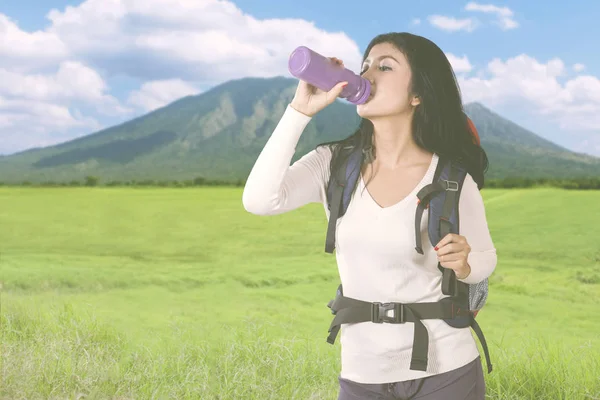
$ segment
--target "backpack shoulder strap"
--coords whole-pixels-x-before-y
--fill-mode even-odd
[[[422,188],[417,195],[419,199],[419,203],[417,207],[415,222],[416,251],[423,254],[421,246],[420,227],[424,209],[429,208],[428,235],[432,245],[436,244],[449,233],[459,233],[459,222],[458,207],[460,194],[466,173],[465,169],[457,163],[445,158],[440,157],[432,183]],[[443,273],[442,292],[447,295],[457,295],[457,281],[453,270],[444,268],[438,262],[438,269]]]
[[[459,199],[466,172],[465,168],[461,168],[454,162],[449,162],[443,171],[440,178],[444,181],[444,177],[449,185],[444,197],[443,202],[439,199],[435,198],[430,208],[430,221],[433,220],[436,224],[429,223],[429,235],[433,245],[437,243],[449,233],[459,233]],[[444,268],[438,262],[438,269],[443,272],[442,289],[442,293],[448,295],[454,296],[458,295],[458,290],[457,281],[455,273],[452,269]]]
[[[345,214],[358,180],[363,159],[363,153],[361,149],[357,147],[347,147],[342,149],[337,156],[341,158],[336,171],[331,171],[327,189],[327,200],[330,213],[329,221],[327,230],[325,252],[332,253],[335,247],[335,231],[337,219]]]
[[[424,254],[421,245],[421,241],[420,228],[422,217],[424,210],[429,208],[429,204],[433,196],[446,189],[439,183],[442,172],[445,168],[447,163],[445,159],[440,157],[431,183],[423,187],[417,194],[418,202],[415,219],[415,229],[416,251],[420,254]]]

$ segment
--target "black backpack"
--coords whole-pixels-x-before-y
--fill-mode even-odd
[[[493,370],[486,342],[482,332],[474,317],[486,302],[488,290],[488,278],[477,284],[470,285],[457,280],[454,271],[443,267],[438,262],[438,268],[443,275],[442,293],[449,296],[436,303],[371,303],[343,296],[343,287],[339,285],[335,299],[331,300],[328,305],[335,316],[330,326],[327,340],[330,344],[334,343],[341,324],[346,323],[370,322],[377,323],[400,323],[411,322],[415,323],[413,349],[410,369],[426,371],[428,348],[428,333],[421,319],[442,319],[451,326],[458,328],[471,327],[476,333],[484,350],[489,373]],[[423,254],[420,244],[420,228],[422,216],[425,209],[429,211],[428,236],[434,246],[449,233],[459,233],[458,201],[464,180],[467,172],[460,164],[440,156],[432,182],[421,189],[417,194],[419,201],[416,208],[415,225],[416,252]],[[338,156],[343,158],[338,171],[332,171],[327,188],[327,198],[330,215],[328,226],[325,251],[332,254],[335,247],[335,231],[337,219],[344,215],[357,184],[365,153],[358,147],[349,146],[341,149]],[[388,315],[393,310],[393,316]]]

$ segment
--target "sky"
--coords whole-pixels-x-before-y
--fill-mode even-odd
[[[478,101],[497,113],[549,140],[574,151],[600,156],[600,24],[595,16],[600,15],[600,2],[585,1],[559,2],[479,2],[436,0],[424,2],[397,0],[362,1],[216,0],[0,0],[0,154],[4,155],[63,142],[136,118],[184,96],[202,93],[229,80],[252,76],[258,77],[291,76],[287,69],[288,54],[302,44],[322,54],[341,58],[347,68],[359,73],[362,53],[372,38],[381,33],[406,31],[429,38],[443,50],[453,66],[465,102]]]

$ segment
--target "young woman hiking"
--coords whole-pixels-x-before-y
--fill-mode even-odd
[[[457,280],[470,284],[478,283],[489,277],[496,267],[497,255],[488,228],[483,201],[479,189],[483,187],[487,156],[479,144],[474,141],[465,116],[458,86],[451,66],[441,49],[428,39],[407,33],[388,33],[375,37],[364,52],[361,75],[372,84],[372,95],[366,103],[356,106],[361,123],[358,129],[345,139],[320,145],[290,166],[299,138],[312,118],[335,100],[342,90],[343,81],[326,93],[300,80],[294,97],[259,156],[247,180],[243,195],[243,205],[247,211],[257,215],[274,215],[291,211],[310,203],[322,203],[329,219],[327,187],[331,172],[339,167],[339,151],[345,147],[359,147],[366,153],[356,188],[346,212],[337,222],[335,236],[337,265],[345,296],[369,302],[394,302],[407,303],[436,302],[445,297],[441,289],[442,275],[437,265],[454,270]],[[470,328],[455,328],[438,319],[424,319],[423,323],[428,331],[428,361],[426,371],[410,369],[415,325],[367,322],[344,324],[341,329],[341,362],[339,400],[378,399],[485,399],[485,385],[481,360]],[[435,248],[427,239],[422,242],[423,255],[415,252],[415,209],[419,190],[432,181],[440,156],[460,163],[467,170],[459,200],[460,234],[447,234]],[[427,238],[427,212],[421,224],[422,237]],[[341,59],[329,57],[342,65]]]

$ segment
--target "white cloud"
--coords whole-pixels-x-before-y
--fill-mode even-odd
[[[473,2],[469,2],[464,9],[465,11],[480,12],[487,14],[495,14],[497,18],[495,24],[499,25],[502,30],[508,30],[517,28],[519,25],[513,18],[514,12],[506,7],[500,7],[489,4],[484,5]],[[460,19],[452,17],[440,15],[433,15],[428,17],[430,24],[438,28],[448,32],[464,31],[468,32],[472,32],[482,24],[477,19],[471,18],[466,18]]]
[[[468,32],[472,32],[477,28],[479,24],[476,20],[471,18],[463,19],[456,19],[456,18],[438,15],[433,15],[428,17],[429,22],[434,26],[438,28],[449,32],[453,32],[463,30]]]
[[[127,102],[139,107],[146,111],[151,111],[164,106],[182,97],[189,95],[195,95],[201,92],[192,85],[179,79],[147,82],[142,85],[140,89],[131,93]]]
[[[498,18],[497,23],[503,30],[516,29],[519,25],[513,18],[514,14],[512,10],[507,7],[500,7],[490,4],[480,4],[473,2],[469,2],[465,7],[465,11],[472,11],[495,14]]]
[[[469,61],[467,56],[463,54],[463,57],[457,57],[451,53],[447,53],[446,56],[451,64],[455,74],[470,72],[473,68]]]
[[[74,102],[86,102],[96,107],[99,112],[108,115],[115,115],[129,111],[121,106],[116,98],[105,93],[108,89],[106,83],[96,71],[79,62],[63,61],[55,74],[25,74],[4,69],[0,69],[0,95],[22,100],[34,100],[67,104]]]
[[[47,146],[69,139],[77,137],[92,130],[100,129],[101,125],[94,118],[81,116],[77,111],[74,116],[67,107],[36,100],[22,100],[8,99],[0,96],[0,146],[0,153],[10,153],[32,147]],[[60,131],[60,135],[55,134]]]
[[[2,61],[1,65],[5,68],[10,68],[17,71],[27,71],[53,65],[69,56],[69,52],[67,46],[56,34],[47,32],[39,31],[29,33],[18,28],[17,24],[5,15],[0,13],[0,58]]]
[[[27,148],[50,145],[89,133],[102,127],[95,117],[82,115],[80,110],[83,106],[94,110],[98,114],[110,116],[127,114],[130,110],[120,105],[119,101],[108,93],[109,88],[103,78],[93,69],[79,62],[71,61],[63,61],[51,73],[29,73],[21,72],[16,68],[12,70],[0,68],[0,153],[13,152]]]
[[[412,24],[415,25],[419,25],[421,24],[421,20],[419,18],[415,18],[412,20]]]
[[[566,73],[566,68],[562,60],[555,58],[543,63],[528,55],[523,54],[505,61],[495,59],[488,63],[487,70],[478,77],[459,77],[459,81],[465,102],[476,101],[485,102],[491,106],[503,104],[519,104],[530,109],[541,117],[555,121],[561,128],[567,131],[586,130],[600,130],[600,79],[593,76],[579,76],[562,83]]]
[[[289,55],[298,45],[305,45],[317,51],[343,59],[346,65],[353,68],[359,68],[361,55],[358,45],[343,32],[328,32],[318,28],[313,23],[299,19],[257,19],[244,13],[231,2],[211,0],[186,1],[172,0],[88,0],[76,7],[69,7],[64,11],[53,10],[48,14],[52,24],[50,31],[60,37],[74,53],[100,67],[109,74],[127,74],[145,81],[170,79],[173,75],[187,81],[211,80],[216,83],[245,76],[255,76],[266,77],[281,74],[285,69]],[[144,60],[141,65],[132,60]]]
[[[585,68],[585,66],[583,64],[577,63],[573,65],[573,70],[576,72],[580,72],[584,70]]]
[[[502,17],[504,18],[500,18],[498,22],[497,22],[503,30],[508,30],[518,28],[519,24],[511,18],[506,18]]]

